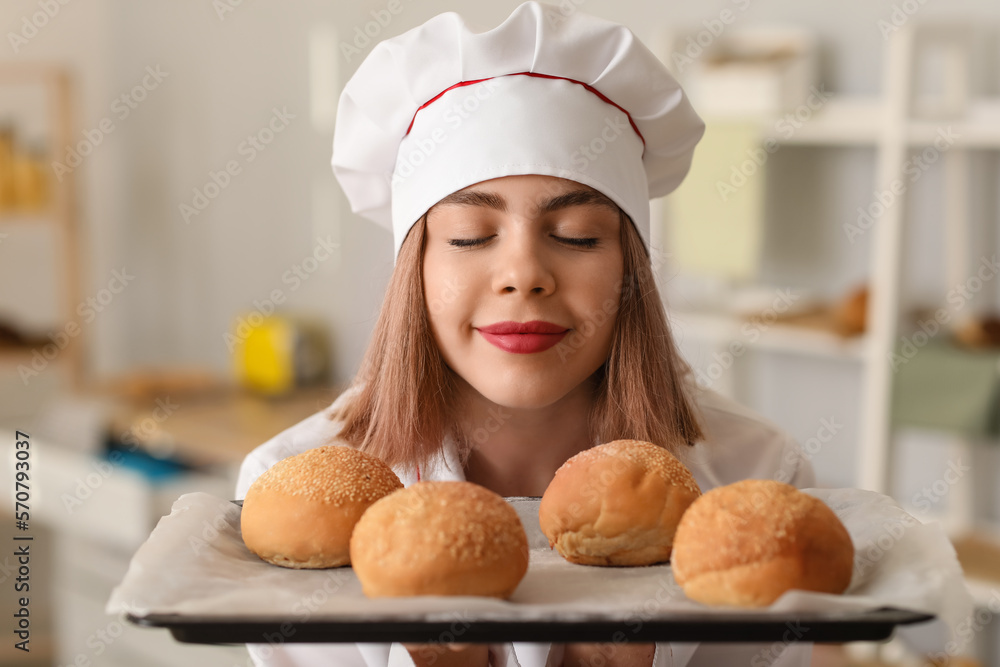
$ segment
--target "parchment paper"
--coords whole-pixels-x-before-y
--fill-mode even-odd
[[[687,599],[673,578],[669,565],[627,568],[607,568],[570,564],[549,548],[537,525],[537,499],[509,499],[521,515],[531,546],[529,571],[509,601],[478,597],[423,597],[368,600],[350,567],[322,570],[293,570],[266,564],[245,547],[239,529],[240,508],[228,501],[201,492],[182,495],[135,554],[123,582],[114,589],[105,610],[112,615],[127,612],[137,616],[169,613],[249,620],[280,617],[296,621],[345,619],[512,620],[656,619],[694,610],[704,613],[713,609]],[[971,612],[971,602],[953,548],[940,526],[918,522],[887,496],[856,489],[809,489],[809,493],[828,503],[848,529],[855,547],[855,568],[851,586],[843,596],[790,591],[769,607],[757,611],[717,608],[720,612],[756,614],[845,610],[856,611],[891,606],[935,614],[952,628]]]

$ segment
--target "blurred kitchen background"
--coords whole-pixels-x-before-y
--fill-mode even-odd
[[[2,665],[250,665],[243,647],[180,645],[164,630],[139,628],[102,611],[130,558],[177,496],[195,489],[231,498],[239,463],[249,450],[332,401],[358,368],[392,268],[391,235],[351,214],[329,166],[339,89],[377,41],[406,31],[442,11],[456,10],[486,28],[499,24],[518,3],[459,0],[259,1],[5,0],[0,11],[5,39],[0,51],[0,428],[12,489],[2,509],[4,534],[13,533],[15,432],[30,435],[31,653],[16,651],[9,633],[0,650]],[[701,383],[734,397],[786,429],[802,443],[822,486],[857,486],[890,493],[922,521],[942,521],[952,536],[980,609],[975,628],[946,664],[1000,665],[1000,448],[1000,264],[1000,165],[1000,6],[993,0],[844,0],[708,0],[688,3],[639,0],[562,0],[563,12],[584,11],[629,25],[679,76],[709,126],[689,178],[675,194],[654,204],[654,260],[676,336]],[[906,644],[816,647],[816,665],[932,664]],[[14,609],[15,558],[5,546],[0,562],[4,610]]]

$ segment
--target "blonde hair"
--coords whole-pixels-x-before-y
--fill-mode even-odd
[[[431,333],[422,280],[426,225],[426,213],[411,229],[401,247],[373,335],[354,383],[357,395],[329,417],[345,421],[338,437],[396,467],[422,466],[441,448],[444,438],[450,434],[459,444],[463,462],[471,450],[468,435],[459,432],[455,413],[458,403],[456,375],[445,363]],[[619,209],[623,258],[623,280],[608,360],[595,372],[596,388],[589,423],[593,444],[626,438],[650,441],[674,452],[704,437],[687,386],[692,372],[675,347],[656,285],[648,251],[628,216]]]

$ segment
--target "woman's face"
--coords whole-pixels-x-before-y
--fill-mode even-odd
[[[477,183],[447,197],[430,209],[426,223],[426,243],[423,260],[424,294],[434,337],[447,365],[483,396],[495,403],[510,408],[540,408],[556,402],[592,375],[608,357],[620,297],[623,265],[618,208],[594,189],[569,180],[548,176],[526,175],[505,177]]]

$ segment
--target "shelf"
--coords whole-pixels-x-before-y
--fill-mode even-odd
[[[942,118],[935,120],[911,120],[907,139],[909,144],[923,146],[932,145],[940,135],[940,131],[950,127],[954,136],[954,146],[970,148],[1000,148],[1000,98],[981,98],[970,103],[968,113],[965,117],[952,119]]]
[[[790,114],[765,126],[764,139],[773,139],[783,145],[820,146],[876,146],[881,142],[885,123],[885,108],[880,98],[861,96],[834,96],[801,124],[790,122],[794,115]],[[982,97],[970,103],[966,116],[953,118],[943,117],[932,119],[910,118],[904,139],[909,147],[932,146],[942,131],[951,128],[954,146],[985,149],[1000,148],[1000,97]]]
[[[687,334],[699,339],[725,343],[743,343],[749,349],[769,351],[848,361],[863,361],[866,341],[864,337],[845,338],[834,333],[778,323],[768,325],[752,322],[731,314],[674,310],[670,311],[671,326],[681,338]]]
[[[833,96],[798,127],[790,120],[796,117],[791,113],[768,126],[765,137],[777,140],[781,145],[867,145],[874,146],[880,141],[882,121],[884,115],[882,102],[876,97],[848,96],[837,97]]]

